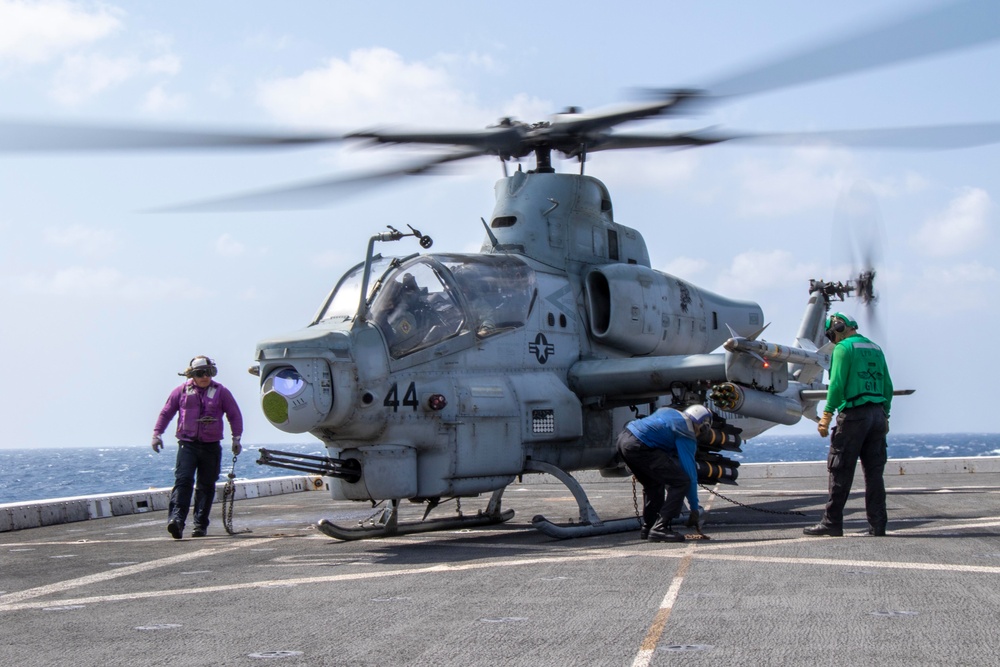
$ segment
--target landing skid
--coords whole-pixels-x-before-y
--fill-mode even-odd
[[[525,464],[525,470],[547,473],[559,479],[572,493],[579,507],[579,524],[555,524],[539,514],[532,518],[531,525],[552,538],[563,539],[592,536],[640,530],[640,519],[636,517],[606,521],[602,521],[590,503],[580,483],[568,473],[557,467],[543,462],[528,460]]]
[[[501,499],[504,489],[502,488],[493,492],[486,510],[471,516],[462,516],[413,522],[398,522],[399,499],[391,500],[378,519],[368,526],[346,527],[338,525],[326,519],[320,520],[317,524],[317,529],[330,537],[345,541],[394,536],[443,530],[451,530],[497,524],[508,521],[516,514],[512,508],[501,512]]]

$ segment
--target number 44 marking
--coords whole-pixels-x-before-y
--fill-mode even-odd
[[[400,404],[406,407],[412,407],[413,412],[417,410],[418,404],[415,383],[411,382],[408,386],[406,390],[401,404],[398,397],[398,385],[394,382],[382,403],[386,407],[391,407],[394,412],[398,412]]]

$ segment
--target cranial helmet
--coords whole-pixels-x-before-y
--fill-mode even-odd
[[[213,359],[203,355],[194,357],[190,361],[188,367],[184,372],[178,374],[190,378],[194,377],[197,371],[206,371],[209,377],[215,377],[219,371]]]
[[[705,406],[698,404],[694,404],[684,409],[683,412],[696,426],[710,425],[712,421],[712,414]]]
[[[840,312],[835,312],[826,318],[825,327],[827,331],[835,324],[833,320],[838,319],[848,327],[857,329],[858,323],[849,316]]]
[[[838,335],[843,333],[848,328],[857,329],[857,322],[852,319],[848,316],[840,312],[835,312],[826,319],[826,330],[825,334],[828,340],[835,343]]]

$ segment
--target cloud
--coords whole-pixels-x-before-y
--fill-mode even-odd
[[[989,233],[989,218],[992,208],[992,202],[987,192],[978,188],[966,187],[961,190],[943,211],[930,217],[914,236],[913,243],[920,252],[928,256],[937,257],[946,257],[955,256],[978,247]]]
[[[220,255],[232,257],[239,256],[245,253],[247,247],[242,243],[235,239],[232,235],[225,233],[218,238],[216,242],[216,250]]]
[[[814,278],[820,273],[818,264],[800,261],[789,251],[777,249],[768,251],[749,251],[735,256],[728,270],[720,274],[713,290],[734,298],[753,298],[759,291],[779,287],[784,288],[790,284],[794,285],[803,284],[810,278]]]
[[[62,0],[46,0],[31,2],[20,0],[0,0],[0,63],[7,61],[24,64],[34,64],[47,62],[77,48],[96,42],[118,31],[122,27],[117,15],[118,11],[105,4],[89,10]]]
[[[663,266],[661,270],[676,277],[686,280],[692,280],[712,265],[708,260],[700,258],[676,257]]]
[[[660,191],[677,188],[691,183],[698,172],[702,157],[694,151],[672,151],[660,149],[609,152],[600,152],[590,157],[588,163],[593,162],[588,171],[599,172],[601,180],[606,182],[613,193],[626,188],[650,188]]]
[[[79,224],[64,228],[50,228],[45,230],[44,235],[45,241],[53,245],[70,248],[85,256],[105,256],[118,248],[118,240],[113,233],[106,230],[89,228]]]
[[[127,277],[116,269],[108,267],[67,267],[50,275],[35,273],[13,277],[8,284],[12,292],[36,296],[94,300],[137,301],[146,302],[166,300],[195,300],[204,298],[209,295],[208,291],[183,279],[168,279],[144,277]]]
[[[735,170],[738,179],[737,192],[737,208],[743,215],[754,216],[788,215],[814,209],[832,209],[838,193],[857,178],[851,154],[840,148],[798,148],[778,160],[749,159],[739,162]]]
[[[148,90],[144,98],[141,106],[144,111],[154,113],[158,113],[174,111],[182,109],[186,106],[186,99],[184,95],[168,93],[163,84],[157,84]]]
[[[135,56],[112,57],[99,54],[76,54],[65,57],[53,77],[52,86],[49,92],[50,97],[59,103],[68,106],[77,106],[102,93],[120,86],[128,81],[143,77],[161,79],[176,75],[181,69],[180,59],[172,54],[166,53],[147,59]],[[162,82],[153,86],[145,95],[142,104],[144,110],[156,112],[181,108],[185,103],[184,96],[168,94]]]
[[[116,87],[134,76],[141,68],[135,58],[113,58],[94,54],[92,55],[74,55],[66,58],[55,75],[50,95],[58,103],[69,106],[74,106],[110,88]]]
[[[926,313],[930,307],[937,314],[950,314],[962,312],[982,312],[984,303],[990,303],[1000,284],[1000,273],[996,268],[976,262],[965,262],[952,266],[931,266],[924,269],[917,280],[904,283],[909,289],[901,298],[902,307],[916,314]]]
[[[486,120],[491,121],[507,112],[533,111],[538,101],[526,96],[517,96],[502,109],[489,110],[481,107],[473,94],[456,79],[452,67],[457,68],[453,58],[437,58],[429,62],[408,62],[399,54],[384,47],[353,50],[346,59],[330,58],[320,67],[308,70],[298,75],[261,82],[258,86],[256,98],[259,105],[278,120],[300,126],[335,125],[344,129],[371,127],[374,123],[404,123],[408,125],[475,127]],[[474,54],[463,62],[475,65],[489,62]]]

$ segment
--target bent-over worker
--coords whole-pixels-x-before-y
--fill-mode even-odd
[[[681,411],[671,408],[661,408],[645,418],[634,420],[626,425],[616,441],[618,451],[633,474],[643,487],[643,513],[640,537],[652,541],[682,542],[686,537],[672,529],[672,521],[680,515],[684,498],[687,497],[691,512],[688,525],[700,528],[703,513],[698,502],[697,490],[696,441],[698,434],[711,426],[712,414],[706,407],[695,404]]]

